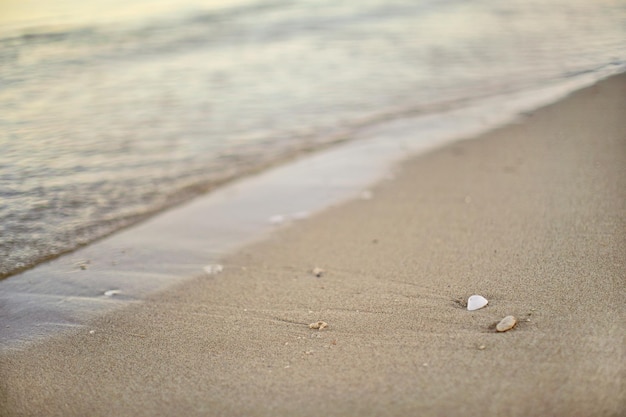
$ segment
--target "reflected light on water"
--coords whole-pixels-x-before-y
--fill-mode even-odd
[[[102,23],[109,23],[119,21],[131,21],[139,17],[160,16],[170,14],[178,14],[186,12],[210,11],[226,7],[240,6],[251,2],[251,0],[107,0],[0,0],[0,33],[7,31],[20,33],[24,29],[40,28],[42,30],[68,26],[72,27]]]
[[[0,276],[69,250],[245,174],[249,174],[303,152],[350,139],[360,140],[363,130],[391,120],[405,120],[464,106],[469,101],[559,84],[586,74],[598,79],[626,65],[626,9],[609,0],[285,0],[0,0]]]

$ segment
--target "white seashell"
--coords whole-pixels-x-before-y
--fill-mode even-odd
[[[515,317],[513,316],[506,316],[497,324],[496,329],[499,332],[503,332],[507,331],[511,329],[516,325],[517,321]]]
[[[208,274],[216,274],[223,271],[223,266],[219,264],[215,264],[213,265],[208,265],[203,268],[204,271]]]
[[[104,292],[104,295],[108,297],[112,297],[113,296],[121,293],[121,291],[119,290],[109,290]]]
[[[480,309],[484,307],[488,304],[488,300],[485,298],[479,295],[473,295],[469,297],[467,305],[467,309],[468,311],[472,311]]]

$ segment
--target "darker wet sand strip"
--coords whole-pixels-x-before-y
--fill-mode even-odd
[[[378,185],[371,200],[356,200],[274,233],[270,238],[223,260],[223,273],[200,277],[96,321],[88,329],[0,357],[0,404],[2,416],[169,416],[173,415],[290,416],[409,416],[618,416],[626,412],[625,304],[626,282],[626,78],[623,74],[581,91],[559,103],[537,111],[518,124],[494,131],[476,140],[460,142],[405,163],[395,180]],[[464,299],[477,292],[491,301],[486,308],[470,313],[461,306]],[[508,314],[521,320],[513,330],[496,334],[494,324]],[[313,331],[308,324],[323,320],[329,327]],[[320,278],[308,272],[316,265],[326,271]]]

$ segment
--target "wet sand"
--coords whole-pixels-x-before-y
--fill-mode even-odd
[[[395,178],[372,189],[372,199],[352,201],[275,232],[271,237],[222,260],[224,272],[197,278],[97,320],[88,328],[0,356],[0,408],[2,416],[166,416],[173,415],[288,416],[409,415],[432,416],[618,416],[626,412],[626,334],[624,325],[626,282],[626,79],[623,74],[576,93],[564,101],[534,112],[521,122],[468,141],[462,141],[406,162]],[[488,307],[469,313],[462,304],[473,293],[489,298]],[[519,318],[518,326],[505,333],[496,333],[495,324],[507,314]],[[321,320],[329,324],[324,330],[311,330],[309,324]],[[315,266],[326,270],[320,278],[309,273]]]

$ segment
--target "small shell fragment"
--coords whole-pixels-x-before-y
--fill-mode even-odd
[[[468,311],[472,311],[477,310],[484,307],[488,304],[488,300],[485,298],[479,295],[473,295],[469,297],[467,305],[467,309]]]
[[[112,297],[113,296],[121,293],[121,291],[119,290],[108,290],[104,292],[104,295],[108,297]]]
[[[316,329],[321,330],[327,327],[328,325],[326,322],[322,321],[317,321],[319,322],[312,323],[308,326],[312,329]]]
[[[313,275],[317,277],[321,277],[325,272],[325,270],[321,268],[317,267],[316,267],[311,271]]]
[[[206,273],[210,275],[219,273],[223,271],[223,266],[219,264],[211,264],[213,265],[208,265],[203,268],[203,269]]]
[[[507,331],[511,329],[516,325],[517,321],[515,317],[510,315],[505,317],[496,325],[496,330],[499,332],[503,332]]]

